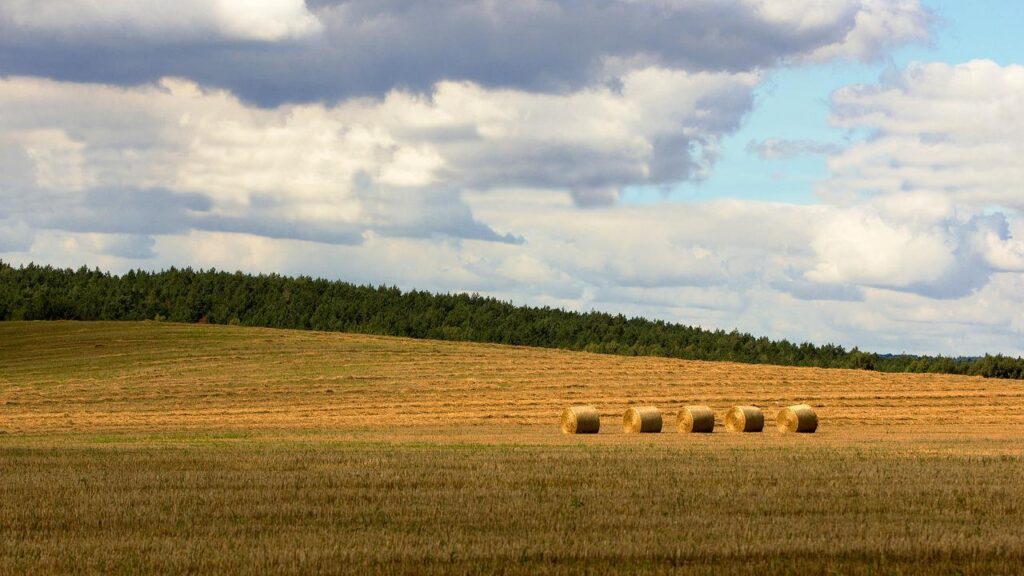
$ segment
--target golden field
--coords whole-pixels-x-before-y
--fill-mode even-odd
[[[637,573],[1015,573],[1024,556],[1024,383],[937,375],[903,375],[608,356],[540,349],[280,330],[150,323],[52,323],[0,323],[0,573],[309,573]],[[560,409],[575,403],[593,403],[603,413],[600,435],[567,437],[558,431]],[[782,435],[773,428],[777,410],[800,401],[815,406],[822,424],[814,435]],[[665,413],[665,432],[655,435],[623,435],[620,416],[629,405],[658,405]],[[724,433],[721,416],[734,403],[763,406],[769,424],[761,435]],[[692,402],[715,407],[719,426],[711,436],[675,433],[677,409]]]

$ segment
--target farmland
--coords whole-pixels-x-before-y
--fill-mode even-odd
[[[540,349],[268,329],[153,323],[0,322],[0,573],[91,572],[219,572],[578,573],[583,572],[720,573],[951,573],[1012,572],[1024,556],[1024,409],[1024,382],[943,375],[917,375],[620,357]],[[723,433],[721,415],[733,404],[758,404],[771,422],[779,408],[798,402],[814,405],[823,425],[814,435]],[[558,412],[573,403],[592,403],[602,411],[602,433],[585,438],[558,433]],[[620,415],[629,405],[658,405],[666,414],[665,433],[640,436],[621,433]],[[692,402],[713,406],[720,417],[713,435],[675,434],[675,413]]]

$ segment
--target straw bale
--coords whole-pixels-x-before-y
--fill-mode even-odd
[[[725,420],[726,427],[729,431],[736,432],[762,432],[764,425],[764,415],[760,408],[753,406],[735,406],[727,412]]]
[[[626,433],[656,433],[661,432],[663,423],[661,412],[656,407],[650,406],[643,407],[631,407],[624,413],[623,420],[623,428]]]
[[[600,428],[600,418],[598,410],[592,406],[585,406],[584,405],[567,407],[562,413],[561,418],[561,429],[564,434],[587,434],[598,433]]]
[[[818,418],[816,413],[810,405],[803,404],[788,407],[780,411],[777,417],[777,421],[778,429],[783,432],[813,433],[817,430],[818,424]]]
[[[677,427],[679,432],[690,433],[709,433],[713,432],[715,425],[715,416],[714,412],[710,407],[704,406],[686,406],[679,412]]]

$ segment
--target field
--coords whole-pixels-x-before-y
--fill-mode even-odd
[[[149,323],[0,323],[0,573],[482,573],[840,573],[974,574],[1018,572],[1024,557],[1024,382],[616,357],[536,349],[265,329]],[[815,435],[745,434],[682,435],[674,432],[675,413],[687,403],[709,404],[720,414],[733,403],[759,404],[771,422],[778,408],[801,401],[815,406],[823,424]],[[559,411],[571,403],[592,403],[602,410],[601,434],[566,437],[558,432]],[[622,434],[620,416],[630,404],[656,404],[666,412],[666,432],[659,435]]]

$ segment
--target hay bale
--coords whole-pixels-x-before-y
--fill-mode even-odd
[[[782,432],[809,433],[814,433],[818,426],[818,418],[815,411],[810,405],[803,404],[788,407],[780,411],[777,417],[777,421],[778,429]]]
[[[715,425],[715,416],[714,412],[710,407],[704,406],[687,406],[680,411],[678,418],[677,427],[679,432],[688,433],[709,433],[713,432]]]
[[[644,407],[631,407],[624,413],[623,422],[623,428],[626,433],[657,433],[661,432],[663,423],[661,412],[656,407],[650,406]]]
[[[589,434],[598,433],[600,428],[600,418],[598,410],[592,406],[585,406],[584,405],[567,407],[562,413],[561,418],[561,429],[564,434]]]
[[[727,412],[725,420],[726,428],[733,432],[762,432],[764,425],[764,415],[760,408],[753,406],[735,406]]]

